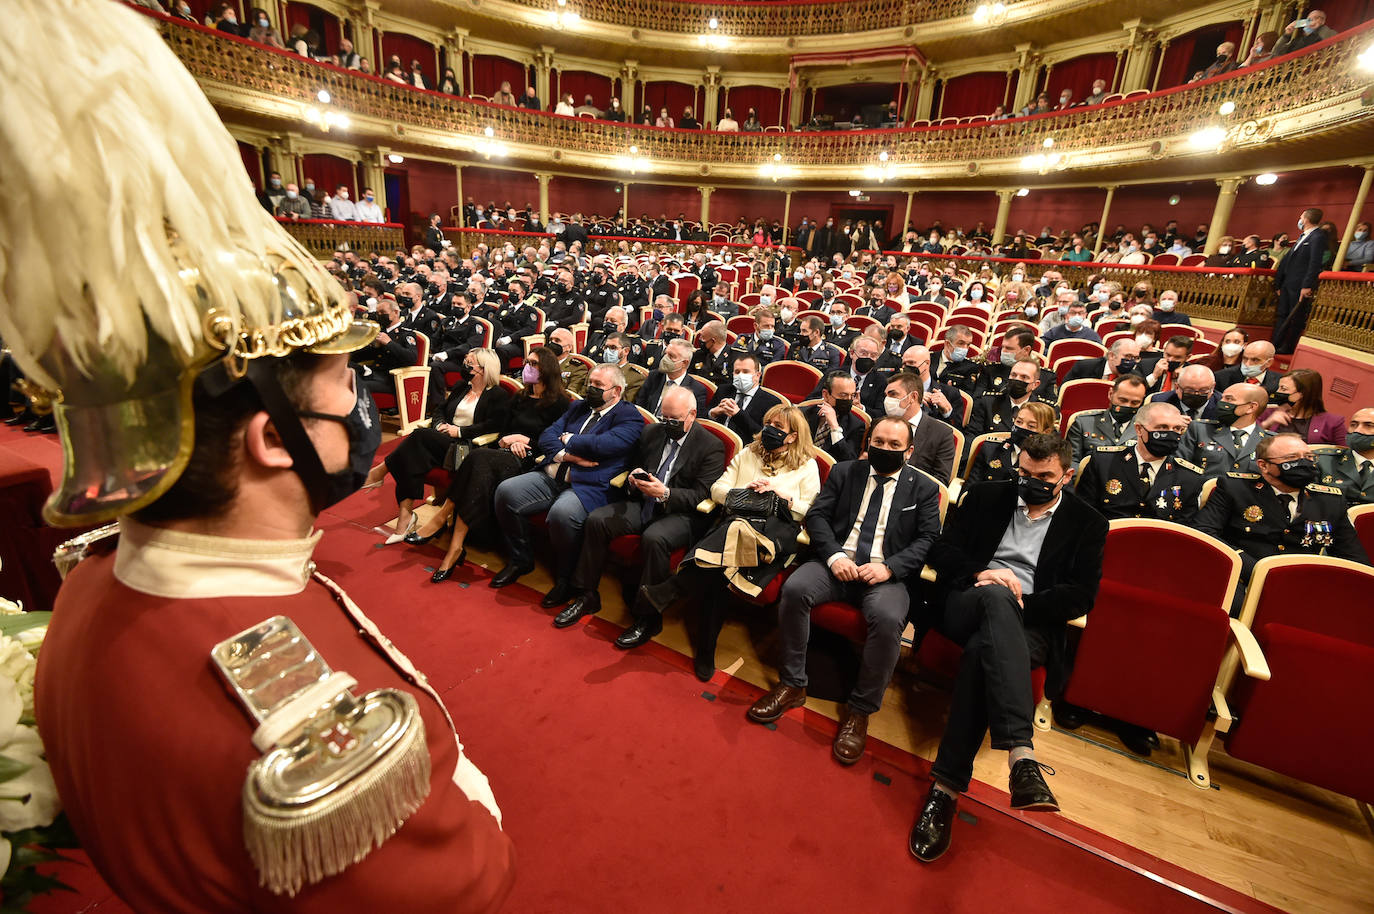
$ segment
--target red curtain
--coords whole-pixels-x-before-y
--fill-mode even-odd
[[[865,107],[879,105],[885,106],[897,96],[897,84],[881,84],[871,83],[825,87],[816,90],[814,108],[816,114],[832,114],[836,121],[849,120]]]
[[[778,115],[783,91],[777,88],[758,86],[740,86],[730,88],[726,94],[727,105],[731,108],[737,121],[743,124],[751,107],[755,109],[761,123],[765,126],[774,126],[780,123]]]
[[[393,54],[399,56],[405,75],[409,75],[412,60],[418,60],[422,71],[431,86],[437,86],[435,46],[423,40],[413,36],[395,33],[385,33],[382,38],[383,60],[373,68],[379,74],[384,72],[388,61]]]
[[[238,146],[245,170],[252,181],[255,187],[263,187],[262,160],[261,151],[250,144],[239,141]]]
[[[944,85],[940,115],[946,117],[960,117],[992,114],[997,105],[1002,104],[1007,90],[1007,78],[1005,73],[993,71],[970,73],[951,79]]]
[[[1239,48],[1244,26],[1242,22],[1232,22],[1202,28],[1173,40],[1165,52],[1157,89],[1162,90],[1186,84],[1194,74],[1205,69],[1215,58],[1215,48],[1222,43],[1228,41],[1237,43],[1238,54],[1244,55]]]
[[[357,187],[353,162],[327,154],[308,154],[302,157],[303,178],[313,179],[317,189],[324,189],[331,197],[340,184],[348,187],[351,199],[355,201],[361,198],[361,188]]]
[[[1339,33],[1360,24],[1374,17],[1374,0],[1329,0],[1322,3],[1319,8],[1327,12],[1327,25]]]
[[[701,112],[697,104],[695,87],[683,83],[664,81],[643,83],[642,106],[650,108],[656,119],[661,108],[666,107],[675,123],[681,119],[683,110],[688,107],[692,107],[699,120]],[[638,112],[632,112],[637,116]]]
[[[473,55],[472,60],[472,85],[469,93],[493,97],[504,80],[509,82],[513,93],[517,99],[521,97],[528,86],[524,65],[501,57],[490,55]],[[548,99],[540,99],[546,108],[551,110],[553,103]]]
[[[1112,52],[1085,55],[1055,64],[1051,72],[1045,90],[1052,106],[1058,104],[1060,91],[1067,88],[1073,93],[1073,104],[1078,103],[1091,93],[1094,80],[1103,79],[1107,84],[1107,91],[1112,91],[1118,56]]]
[[[286,18],[285,27],[279,30],[285,43],[295,25],[303,25],[317,33],[321,39],[323,51],[330,54],[338,52],[342,35],[341,24],[335,16],[322,9],[309,4],[293,1],[286,4]],[[354,49],[364,56],[370,56],[370,49]],[[251,4],[261,7],[266,5],[260,0],[250,0]]]
[[[586,95],[591,94],[594,105],[603,110],[608,106],[612,92],[612,81],[609,77],[589,72],[568,70],[570,71],[555,71],[554,78],[556,82],[556,97],[562,97],[572,92],[576,106],[581,106]]]

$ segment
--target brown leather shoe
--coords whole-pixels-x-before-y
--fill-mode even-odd
[[[863,754],[867,736],[868,714],[854,711],[846,706],[843,717],[832,746],[832,755],[839,762],[846,765],[851,765],[857,762]]]
[[[765,724],[778,720],[787,710],[804,706],[806,698],[805,689],[780,683],[768,693],[755,702],[747,711],[748,718],[756,722]]]

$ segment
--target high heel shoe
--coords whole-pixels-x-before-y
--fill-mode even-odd
[[[431,577],[431,583],[441,583],[450,579],[455,571],[465,563],[466,551],[465,546],[459,553],[452,566],[446,569],[439,569],[434,572]]]
[[[413,533],[418,523],[418,516],[412,515],[411,519],[404,532],[390,534],[384,541],[384,545],[393,545],[407,540],[409,536]]]

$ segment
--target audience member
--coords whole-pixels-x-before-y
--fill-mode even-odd
[[[1321,374],[1311,369],[1295,369],[1282,376],[1272,399],[1273,405],[1260,416],[1260,427],[1276,434],[1295,434],[1310,444],[1330,444],[1346,446],[1346,417],[1325,410],[1323,394],[1323,380]]]
[[[1279,294],[1275,315],[1273,346],[1275,352],[1285,354],[1293,352],[1303,332],[1311,306],[1311,300],[1317,288],[1319,275],[1325,266],[1323,258],[1328,252],[1330,235],[1319,227],[1323,215],[1321,209],[1309,208],[1303,211],[1298,222],[1300,238],[1277,264],[1274,281]]]
[[[731,109],[727,107],[722,118],[718,122],[716,129],[719,132],[738,132],[740,129],[738,122],[734,119]]]
[[[1204,476],[1200,468],[1176,456],[1188,423],[1176,407],[1168,403],[1148,402],[1137,413],[1134,420],[1134,443],[1098,447],[1090,453],[1077,482],[1076,493],[1109,520],[1128,517],[1156,519],[1190,525],[1197,512]]]
[[[866,428],[865,421],[851,411],[857,402],[857,390],[852,374],[840,369],[829,372],[824,376],[818,401],[801,409],[816,448],[823,450],[837,461],[856,460],[861,452]]]
[[[374,223],[384,223],[384,217],[381,209],[375,201],[375,195],[371,187],[363,189],[363,198],[356,204],[357,220],[361,222]]]
[[[756,356],[745,354],[735,358],[731,370],[733,376],[729,385],[721,384],[707,411],[711,419],[724,425],[744,440],[752,440],[762,429],[764,418],[772,409],[784,402],[776,394],[760,386],[762,368]]]
[[[1237,383],[1224,388],[1221,399],[1215,406],[1215,422],[1198,422],[1190,424],[1180,448],[1181,456],[1200,467],[1206,476],[1214,478],[1228,472],[1253,472],[1254,456],[1259,441],[1272,434],[1258,426],[1258,420],[1269,399],[1263,388],[1253,384]]]
[[[1297,19],[1285,26],[1282,37],[1278,38],[1275,44],[1272,56],[1282,56],[1302,49],[1334,36],[1337,32],[1327,25],[1326,13],[1320,10],[1310,10],[1306,17]]]
[[[655,415],[659,415],[662,394],[674,386],[686,387],[696,398],[698,414],[705,414],[707,405],[707,390],[701,383],[689,375],[688,371],[694,352],[692,344],[679,337],[671,339],[664,348],[662,357],[658,359],[657,367],[650,371],[639,390],[635,404]]]
[[[1358,223],[1347,250],[1344,262],[1344,268],[1348,270],[1361,270],[1367,265],[1374,263],[1374,238],[1371,238],[1371,223],[1366,221]]]
[[[1033,400],[1018,408],[1010,431],[989,433],[993,436],[974,452],[965,485],[970,485],[978,482],[1016,479],[1020,448],[1030,435],[1038,433],[1057,434],[1057,419],[1055,407],[1048,403]]]
[[[1081,339],[1101,343],[1101,338],[1087,322],[1087,306],[1079,300],[1076,292],[1071,289],[1061,289],[1055,293],[1055,305],[1063,319],[1063,323],[1049,329],[1042,334],[1042,341],[1047,348],[1054,342],[1063,339]]]
[[[1365,407],[1355,411],[1349,421],[1346,437],[1347,447],[1338,451],[1324,450],[1316,455],[1322,470],[1322,484],[1340,487],[1349,506],[1374,503],[1374,408]]]
[[[1130,439],[1134,433],[1133,418],[1145,401],[1147,387],[1143,378],[1134,374],[1122,374],[1116,378],[1109,396],[1109,406],[1103,410],[1086,410],[1075,415],[1069,425],[1067,435],[1076,463],[1089,454],[1092,449],[1106,445],[1119,445]]]
[[[1159,402],[1173,405],[1190,422],[1214,419],[1218,397],[1213,372],[1202,364],[1183,365],[1178,371],[1176,381],[1169,390],[1153,394],[1150,398],[1151,402]]]
[[[1065,377],[1065,383],[1083,379],[1100,379],[1114,381],[1123,376],[1136,375],[1144,379],[1145,373],[1140,364],[1140,347],[1136,340],[1131,338],[1116,339],[1107,350],[1106,356],[1094,358],[1083,358],[1074,363]]]
[[[537,111],[543,109],[539,98],[535,91],[535,87],[529,85],[518,101],[518,107]],[[509,83],[503,83],[504,90],[509,91]]]
[[[925,471],[942,484],[947,484],[952,480],[954,464],[958,456],[954,429],[949,425],[927,414],[924,408],[925,386],[922,375],[904,370],[888,377],[884,400],[884,412],[886,416],[904,419],[913,429],[912,452],[909,462],[918,469]]]
[[[1217,388],[1224,389],[1234,384],[1242,383],[1259,386],[1270,396],[1276,393],[1281,377],[1278,373],[1270,370],[1275,354],[1274,344],[1266,340],[1257,340],[1246,345],[1242,352],[1239,364],[1221,370],[1216,373]]]

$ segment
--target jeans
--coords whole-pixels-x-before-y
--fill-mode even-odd
[[[528,568],[534,565],[529,516],[547,512],[546,518],[557,560],[556,576],[559,581],[569,580],[580,548],[580,540],[587,513],[580,500],[567,483],[558,482],[540,469],[505,480],[497,488],[494,501],[496,517],[509,546],[510,562],[518,567]]]

